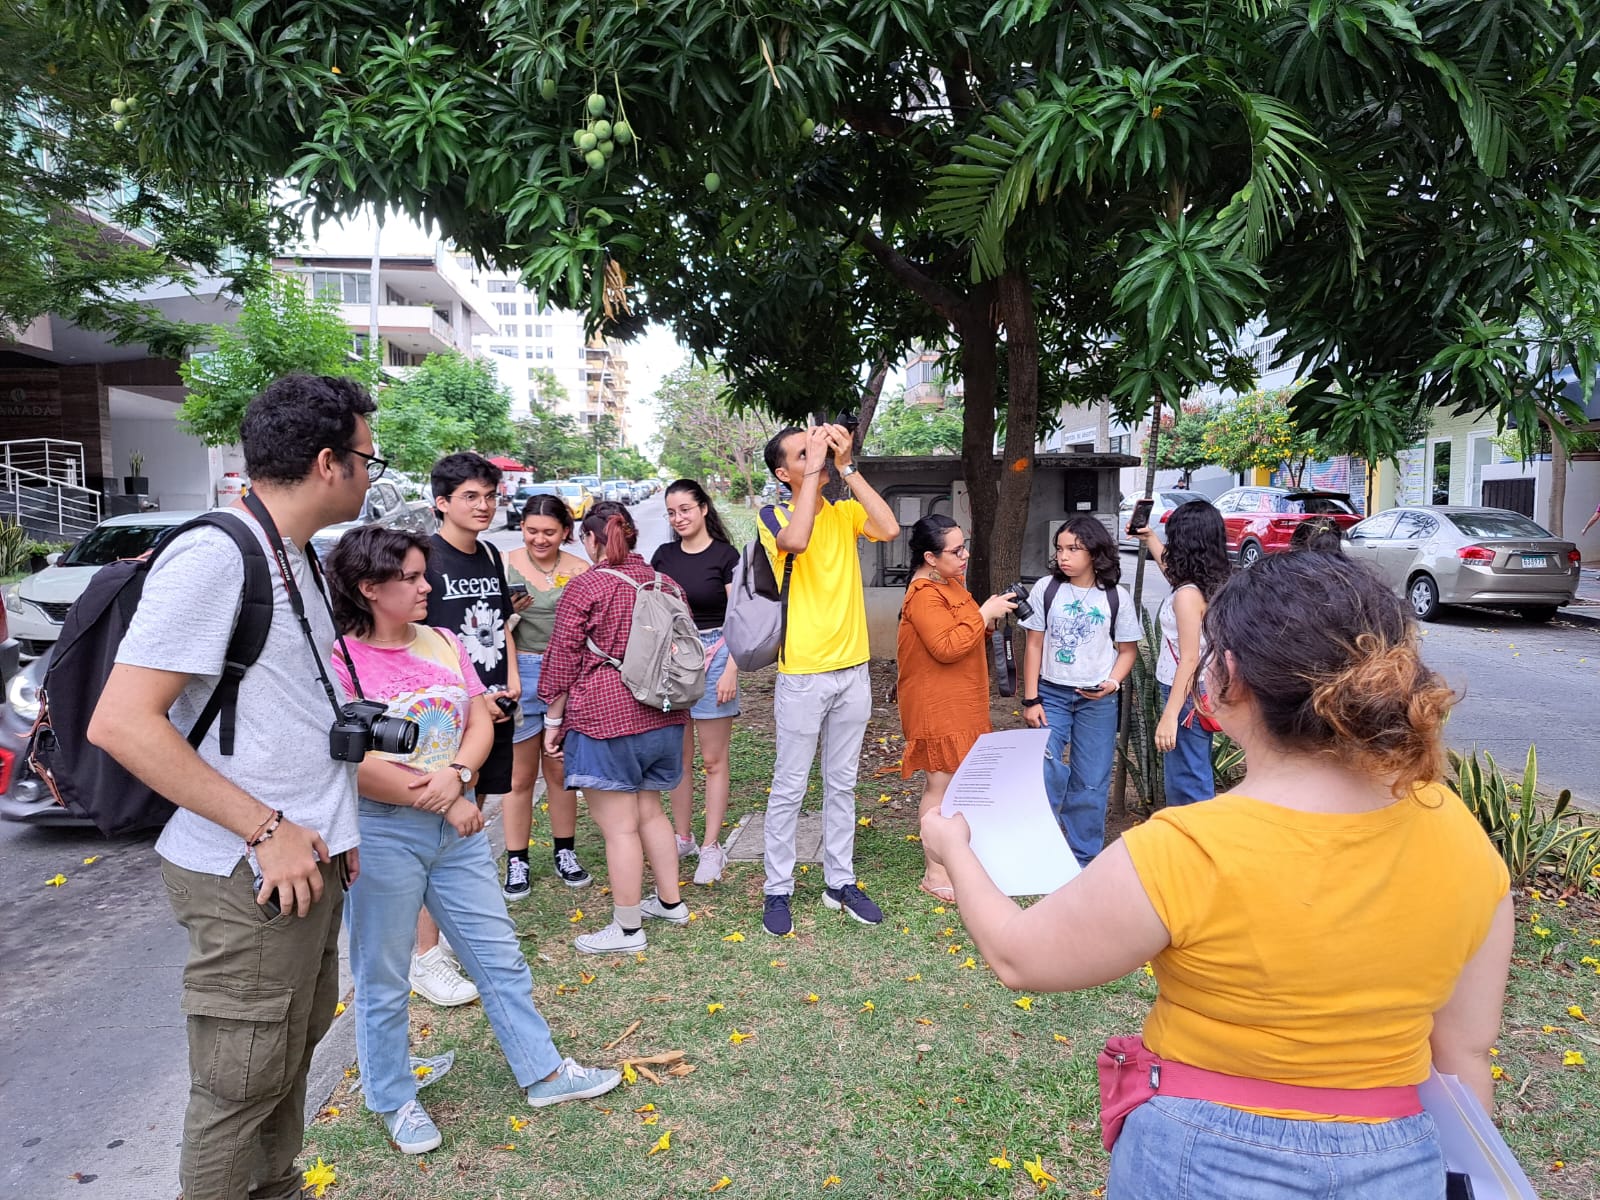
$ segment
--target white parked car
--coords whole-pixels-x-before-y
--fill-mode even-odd
[[[67,613],[99,568],[122,559],[135,558],[153,548],[176,527],[201,514],[196,510],[121,515],[104,521],[43,570],[5,588],[4,603],[12,635],[20,641],[22,658],[27,659],[40,655],[57,642]]]
[[[1178,489],[1158,489],[1155,493],[1150,522],[1156,533],[1157,539],[1164,544],[1166,540],[1165,523],[1175,509],[1184,503],[1194,500],[1208,500],[1206,496],[1197,492]],[[1126,550],[1137,550],[1138,540],[1130,536],[1126,531],[1137,495],[1130,495],[1123,500],[1119,510],[1117,530],[1118,548]]]

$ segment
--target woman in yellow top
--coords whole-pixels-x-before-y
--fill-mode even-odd
[[[1384,582],[1339,554],[1297,552],[1268,558],[1224,584],[1206,611],[1204,671],[1210,704],[1224,730],[1245,748],[1249,772],[1236,790],[1205,804],[1167,809],[1123,836],[1067,885],[1024,911],[997,890],[971,851],[965,820],[925,814],[922,839],[946,863],[970,933],[1002,982],[1015,989],[1068,991],[1103,984],[1150,962],[1160,991],[1142,1032],[1146,1049],[1205,1086],[1164,1088],[1129,1114],[1112,1151],[1110,1200],[1216,1198],[1259,1200],[1333,1196],[1377,1200],[1442,1200],[1445,1171],[1431,1121],[1413,1096],[1431,1066],[1458,1077],[1492,1109],[1489,1049],[1499,1029],[1513,933],[1507,871],[1460,798],[1436,782],[1443,768],[1442,726],[1454,697],[1420,659],[1414,623]],[[1371,1103],[1378,1095],[1409,1097],[1392,1113],[1374,1116]]]

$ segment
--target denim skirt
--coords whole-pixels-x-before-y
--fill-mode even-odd
[[[517,661],[521,684],[520,702],[524,720],[522,726],[513,732],[513,743],[523,743],[543,736],[543,718],[549,707],[537,696],[542,668],[542,654],[517,652]]]
[[[716,697],[717,684],[727,667],[729,660],[729,652],[725,643],[717,645],[724,635],[721,628],[698,630],[702,646],[708,654],[715,644],[717,648],[706,667],[706,691],[700,700],[695,703],[690,712],[691,717],[700,720],[739,716],[741,711],[738,693],[725,704],[718,704]]]

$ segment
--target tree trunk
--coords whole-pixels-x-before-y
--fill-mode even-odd
[[[1545,525],[1555,537],[1564,537],[1564,511],[1569,457],[1564,445],[1548,419],[1540,418],[1549,430],[1551,438],[1550,511]]]
[[[1030,283],[1021,269],[1013,269],[998,279],[998,312],[1005,331],[1007,362],[1006,431],[999,472],[997,510],[992,528],[988,583],[990,593],[1020,579],[1023,544],[1027,535],[1038,420],[1038,388],[1039,342]]]
[[[888,357],[881,357],[866,382],[858,412],[858,425],[854,435],[853,443],[856,454],[860,454],[878,405],[890,366]]]
[[[985,598],[992,593],[994,534],[999,498],[999,472],[994,455],[998,333],[991,308],[992,284],[982,284],[963,307],[954,326],[962,346],[963,410],[962,467],[971,511],[972,525],[967,583],[972,595]]]
[[[1125,816],[1128,812],[1126,793],[1127,778],[1126,751],[1134,700],[1130,696],[1121,698],[1111,799],[1115,811]],[[1146,447],[1144,496],[1153,496],[1159,451],[1162,400],[1157,396],[1154,403],[1151,420],[1151,431]],[[1147,545],[1142,539],[1138,546],[1132,595],[1135,611],[1140,615],[1141,631],[1143,626],[1142,592],[1147,560]],[[1145,796],[1143,800],[1147,807],[1154,804],[1155,797]]]

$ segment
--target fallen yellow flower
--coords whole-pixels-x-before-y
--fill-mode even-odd
[[[920,973],[917,973],[910,976],[905,977],[905,982],[912,983],[921,981],[922,977]]]
[[[976,969],[976,963],[974,957],[968,956],[960,965],[957,969],[966,969],[971,970]]]
[[[426,1078],[433,1073],[434,1068],[425,1064],[420,1064],[413,1068],[413,1073],[417,1079],[422,1080]]]
[[[575,910],[569,918],[569,923],[577,923],[584,919],[584,914],[580,908]]]
[[[880,794],[878,801],[881,804],[886,804],[890,802],[890,796],[887,794]]]
[[[303,1188],[314,1188],[314,1196],[319,1199],[325,1195],[327,1188],[336,1183],[336,1175],[334,1167],[328,1164],[319,1156],[313,1166],[303,1172]]]
[[[1030,1011],[1033,1001],[1032,997],[1024,996],[1014,1001],[1014,1005],[1024,1011]]]
[[[958,944],[953,944],[947,947],[947,954],[952,955],[952,956],[960,953],[962,946]]]
[[[330,1106],[323,1110],[322,1115],[331,1119],[336,1118],[340,1115],[341,1109],[336,1106]]]
[[[100,856],[98,855],[93,855],[82,859],[82,865],[91,865],[98,861]]]
[[[1154,973],[1152,965],[1148,963],[1145,963],[1142,969],[1144,973],[1147,977],[1154,977]]]
[[[625,1061],[622,1066],[622,1075],[625,1082],[630,1085],[635,1084],[638,1079],[637,1073],[631,1063]]]
[[[721,940],[734,943],[745,941],[745,936],[740,932],[736,931],[723,937]]]
[[[1000,1170],[1008,1170],[1012,1169],[1012,1162],[1007,1158],[1003,1147],[1000,1155],[996,1157],[992,1157],[988,1160],[989,1164]]]
[[[1503,1068],[1498,1064],[1491,1064],[1491,1075],[1492,1079],[1497,1081],[1502,1079],[1505,1073]]]
[[[643,1117],[642,1122],[645,1125],[654,1125],[658,1123],[660,1118],[659,1114],[653,1113]]]
[[[1534,935],[1542,939],[1547,938],[1551,936],[1551,931],[1548,927],[1537,925],[1532,928]]]
[[[954,927],[946,927],[942,932],[942,936],[946,937],[950,937],[954,935],[956,931],[955,931]]]
[[[914,1023],[924,1026],[930,1026],[934,1023],[931,1019],[925,1018],[916,1018]]]
[[[712,1002],[707,1004],[707,1009],[708,1015],[712,1015],[724,1009],[724,1004],[717,1002]]]
[[[741,1032],[736,1029],[730,1034],[729,1041],[736,1045],[741,1044],[744,1040],[748,1040],[755,1035]]]
[[[1053,1040],[1057,1043],[1070,1045],[1070,1039],[1063,1035],[1057,1033],[1053,1035]]]
[[[862,1004],[862,1011],[868,1012],[875,1011],[875,1006],[873,1001],[869,999]]]
[[[783,968],[787,966],[786,960],[778,959],[769,960],[769,968]]]
[[[828,1175],[822,1182],[821,1187],[825,1189],[836,1185],[842,1182],[839,1176],[835,1175]]]
[[[1023,1166],[1038,1189],[1044,1192],[1050,1182],[1056,1182],[1055,1177],[1044,1169],[1042,1165],[1042,1154],[1031,1162],[1024,1160]]]
[[[655,1155],[657,1153],[670,1150],[671,1146],[671,1129],[664,1132],[648,1152],[647,1157]]]
[[[526,1118],[521,1118],[513,1115],[508,1117],[508,1124],[513,1132],[520,1132],[530,1123],[530,1119]]]
[[[67,877],[62,874],[58,873],[46,881],[45,885],[59,888],[67,882]]]
[[[1563,1055],[1562,1066],[1582,1066],[1586,1065],[1586,1060],[1582,1052],[1577,1050],[1568,1050]]]
[[[1556,1031],[1556,1027],[1546,1024],[1541,1027],[1541,1031],[1546,1034],[1550,1034]]]
[[[906,834],[904,840],[911,842],[920,842],[920,839],[919,835],[913,834]]]
[[[872,824],[872,818],[863,815],[862,817],[858,818],[857,825],[863,828],[869,828]]]
[[[819,996],[815,993],[811,993],[806,996],[805,1001],[808,1004],[815,1004],[819,1002]]]
[[[1589,1018],[1584,1012],[1580,1005],[1575,1004],[1568,1006],[1567,1011],[1570,1016],[1576,1019],[1587,1022]]]
[[[636,953],[635,956],[636,962],[643,964],[648,961],[645,953],[641,951]]]
[[[936,915],[943,915],[947,911],[945,906],[941,905],[932,907],[931,912]]]
[[[708,1193],[714,1193],[722,1191],[731,1185],[732,1181],[730,1177],[722,1176],[717,1182],[707,1189]]]
[[[580,982],[586,986],[595,982],[597,978],[595,974],[584,972],[580,972]]]
[[[657,1111],[656,1106],[652,1103],[647,1103],[633,1110],[637,1114],[643,1114]]]

